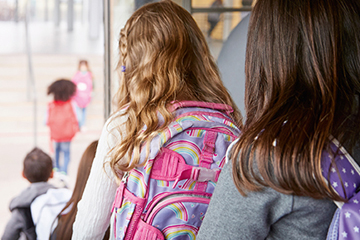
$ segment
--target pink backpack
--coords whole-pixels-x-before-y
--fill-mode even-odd
[[[70,100],[65,102],[59,101],[53,101],[48,104],[48,111],[49,117],[48,115],[47,125],[49,126],[51,139],[57,142],[68,142],[72,140],[72,139],[79,130],[79,125],[71,102]]]
[[[228,115],[233,110],[229,106],[221,104],[185,101],[176,103],[172,106],[175,111],[175,119],[168,127],[150,142],[150,154],[143,167],[138,167],[125,174],[117,191],[113,207],[115,214],[114,226],[116,239],[158,240],[167,239],[195,239],[205,214],[221,170],[225,163],[225,154],[229,145],[239,135],[239,131]],[[145,162],[145,150],[141,154],[141,161]]]

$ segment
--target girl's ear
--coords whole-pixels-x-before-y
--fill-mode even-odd
[[[49,179],[53,178],[54,174],[54,170],[52,171],[51,172],[51,173],[49,177]]]
[[[24,173],[24,171],[22,171],[22,177],[26,179],[27,179]]]

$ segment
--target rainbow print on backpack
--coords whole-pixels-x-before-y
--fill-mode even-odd
[[[225,158],[226,151],[229,146],[239,135],[239,130],[227,114],[231,108],[228,105],[199,102],[186,101],[176,103],[171,107],[175,117],[173,121],[167,128],[151,141],[150,154],[143,167],[138,167],[125,174],[117,191],[113,207],[115,217],[114,223],[115,239],[131,239],[142,240],[147,239],[156,240],[171,239],[176,240],[195,239],[205,215]],[[141,159],[143,163],[146,159]]]

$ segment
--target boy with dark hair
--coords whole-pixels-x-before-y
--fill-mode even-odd
[[[27,179],[30,183],[45,182],[47,182],[49,178],[51,178],[53,174],[52,169],[52,161],[51,157],[40,149],[39,148],[35,148],[29,153],[28,153],[24,160],[23,165],[23,177]]]
[[[31,207],[32,202],[39,196],[47,193],[49,189],[55,188],[46,181],[53,177],[53,172],[52,170],[53,166],[51,157],[40,149],[35,147],[31,152],[26,155],[23,164],[23,170],[22,175],[32,184],[22,192],[10,202],[10,210],[12,213],[11,217],[6,227],[3,235],[1,239],[3,240],[14,239],[19,239],[21,233],[25,234],[27,239],[37,239],[37,236],[35,226],[33,219],[33,210]]]

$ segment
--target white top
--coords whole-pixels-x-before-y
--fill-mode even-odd
[[[30,206],[31,210],[31,214],[36,228],[37,240],[48,240],[51,233],[56,226],[54,222],[60,212],[65,206],[69,200],[72,194],[71,190],[63,188],[57,189],[49,189],[45,194],[41,195],[34,200]]]
[[[111,160],[108,154],[111,149],[118,144],[120,140],[120,134],[117,130],[112,131],[113,127],[117,127],[127,120],[126,116],[122,117],[118,117],[121,111],[108,120],[104,125],[98,145],[96,154],[92,166],[91,170],[83,195],[82,199],[78,204],[78,210],[73,227],[73,233],[72,238],[77,240],[86,239],[86,240],[93,239],[97,240],[102,239],[110,223],[111,211],[112,205],[115,198],[116,190],[118,186],[115,176],[112,171],[109,164],[110,160]]]

